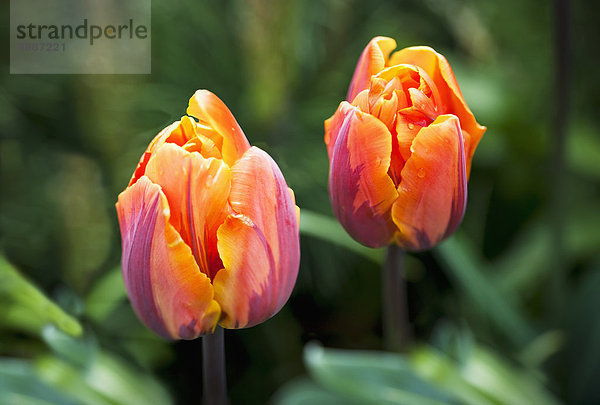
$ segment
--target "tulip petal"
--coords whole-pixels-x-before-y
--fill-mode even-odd
[[[173,132],[177,132],[178,130],[185,131],[186,135],[191,134],[188,139],[183,145],[176,143],[177,145],[181,146],[186,150],[190,152],[199,152],[203,157],[208,158],[213,157],[222,160],[221,149],[220,145],[215,144],[215,139],[218,143],[223,140],[217,132],[209,128],[195,122],[191,117],[186,116],[182,118],[182,124]]]
[[[413,250],[423,250],[431,247],[454,232],[462,220],[466,206],[467,188],[465,151],[458,117],[451,115],[441,115],[430,125],[421,129],[413,141],[411,154],[402,171],[402,180],[398,189],[399,196],[392,209],[392,217],[399,230],[398,241],[403,247]]]
[[[379,247],[390,243],[394,234],[395,227],[390,217],[390,209],[398,194],[395,186],[388,174],[391,160],[392,146],[392,135],[386,126],[373,116],[362,112],[357,108],[348,109],[338,133],[330,162],[329,191],[335,215],[350,235],[359,242],[370,247]]]
[[[420,67],[425,70],[432,79],[440,92],[440,102],[442,105],[437,107],[440,113],[456,115],[460,121],[462,129],[470,135],[470,140],[465,134],[465,154],[468,168],[470,168],[470,163],[476,147],[487,127],[479,125],[465,101],[456,80],[453,72],[449,64],[444,56],[425,46],[418,46],[403,49],[392,54],[390,58],[389,64],[393,65],[400,64],[412,64]],[[447,92],[442,89],[449,89]]]
[[[211,278],[223,267],[217,249],[217,230],[229,213],[227,202],[230,189],[230,168],[221,161],[213,158],[205,158],[196,152],[189,152],[178,146],[171,144],[164,144],[153,156],[147,166],[146,174],[155,184],[160,184],[172,210],[171,222],[186,244],[190,246],[201,271]]]
[[[152,183],[146,176],[142,176],[136,183],[120,194],[116,205],[121,229],[123,250],[122,267],[125,285],[134,310],[145,325],[164,338],[173,339],[193,339],[202,334],[210,333],[214,330],[220,315],[220,307],[214,299],[213,288],[208,277],[200,272],[191,251],[169,221],[170,211],[167,200],[158,185]]]
[[[218,249],[225,268],[218,272],[213,282],[216,298],[223,310],[221,325],[228,328],[239,328],[252,326],[265,320],[277,313],[289,298],[297,276],[300,256],[297,209],[281,172],[270,156],[258,148],[252,146],[232,168],[230,202],[235,214],[230,215],[218,231]]]
[[[353,109],[352,105],[345,101],[343,101],[339,106],[334,115],[325,121],[325,135],[324,139],[328,150],[329,160],[332,158],[334,148],[342,126],[346,117]],[[361,92],[361,97],[366,103],[368,95],[368,91]],[[368,104],[366,104],[364,111],[368,108]],[[363,101],[358,99],[355,101]]]
[[[275,262],[265,236],[250,219],[242,215],[235,214],[228,217],[218,231],[218,247],[224,263],[225,268],[218,272],[214,280],[215,295],[223,310],[223,316],[220,325],[226,328],[241,328],[253,326],[269,318],[281,308],[273,295],[279,288],[274,279],[276,268]]]
[[[369,88],[371,76],[382,70],[386,65],[389,56],[392,50],[396,49],[396,40],[386,37],[374,37],[368,44],[363,51],[354,72],[353,77],[347,95],[347,101],[352,102],[358,93],[365,89]]]
[[[295,194],[293,190],[292,189],[288,187],[288,192],[292,201],[292,204],[294,204],[294,210],[296,215],[296,219],[299,225],[300,217],[300,209],[296,204]]]
[[[402,158],[402,167],[404,166],[404,162],[409,158],[412,153],[410,149],[412,145],[413,140],[420,130],[421,126],[414,124],[414,122],[402,114],[398,114],[396,124],[396,132],[398,141],[399,151]]]
[[[130,186],[136,182],[140,177],[144,175],[147,164],[151,157],[154,151],[164,144],[168,140],[172,133],[181,123],[181,121],[176,121],[159,132],[151,142],[142,156],[129,182],[128,186]],[[182,145],[186,142],[184,142],[180,144]]]
[[[250,147],[250,146],[242,130],[231,112],[223,102],[214,94],[207,90],[198,90],[189,101],[189,105],[187,111],[188,114],[197,118],[201,124],[205,124],[214,129],[223,136],[222,147],[222,151],[223,160],[231,167]]]

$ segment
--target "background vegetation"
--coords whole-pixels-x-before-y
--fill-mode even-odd
[[[228,379],[232,403],[257,404],[345,403],[600,404],[600,200],[599,75],[597,3],[573,2],[571,20],[570,110],[555,111],[553,12],[551,2],[450,0],[404,1],[180,1],[152,0],[152,75],[9,75],[8,50],[2,53],[0,88],[0,292],[0,404],[196,404],[201,396],[201,342],[169,342],[158,340],[138,322],[126,298],[120,274],[120,239],[114,205],[148,142],[161,129],[184,114],[188,98],[199,88],[211,89],[228,104],[251,142],[267,151],[277,160],[302,209],[302,261],[297,285],[287,306],[274,318],[255,328],[226,332]],[[410,314],[419,346],[405,357],[364,350],[381,350],[380,271],[381,252],[365,250],[352,243],[331,218],[327,189],[328,162],[323,139],[323,120],[332,115],[344,95],[362,47],[375,35],[393,36],[401,47],[426,43],[448,57],[466,99],[479,122],[489,127],[474,158],[466,217],[457,235],[431,252],[410,256],[408,266]],[[564,180],[557,185],[552,150],[556,114],[569,114]],[[1,4],[6,45],[8,38],[9,1]]]

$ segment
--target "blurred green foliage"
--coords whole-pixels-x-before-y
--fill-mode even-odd
[[[442,405],[447,404],[486,405],[521,404],[556,405],[557,401],[542,385],[537,377],[526,371],[516,369],[489,351],[470,343],[466,354],[460,358],[451,357],[456,352],[444,353],[435,348],[425,346],[414,349],[410,355],[404,356],[395,353],[371,352],[325,349],[315,344],[308,344],[305,350],[305,360],[310,373],[319,384],[311,383],[301,379],[291,383],[277,394],[275,402],[282,405],[292,405],[324,403],[320,398],[325,393],[331,396],[332,403],[366,404]]]
[[[553,191],[550,156],[554,115],[552,3],[528,1],[417,0],[363,2],[355,0],[269,2],[265,0],[152,1],[152,75],[9,75],[8,51],[3,53],[0,87],[0,362],[0,404],[188,404],[200,399],[201,353],[199,342],[163,342],[138,322],[125,297],[120,272],[120,241],[114,205],[147,144],[158,131],[184,114],[188,99],[199,87],[211,89],[228,104],[252,143],[268,151],[279,164],[302,209],[302,261],[298,281],[289,303],[278,315],[258,327],[226,333],[229,388],[233,403],[262,404],[270,400],[283,404],[331,403],[592,404],[600,403],[600,292],[600,145],[598,53],[597,3],[572,2],[571,94],[570,120],[564,190]],[[327,192],[328,162],[323,140],[323,124],[343,98],[361,48],[375,35],[392,36],[401,47],[425,43],[448,57],[468,103],[480,123],[489,127],[476,153],[470,178],[468,209],[459,233],[433,251],[408,257],[410,316],[419,346],[405,356],[365,351],[381,349],[380,264],[384,252],[368,250],[354,243],[332,218]],[[550,192],[559,192],[564,204],[564,256],[558,260],[552,237],[557,220],[549,212]],[[558,291],[551,287],[557,261],[564,276]],[[0,9],[8,27],[9,2],[2,2]],[[308,344],[313,339],[335,350]]]

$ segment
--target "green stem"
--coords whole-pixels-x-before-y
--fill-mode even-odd
[[[202,338],[203,352],[203,403],[206,405],[229,405],[229,401],[227,394],[225,365],[224,332],[223,328],[217,326],[213,334],[206,335]]]
[[[389,350],[398,351],[406,351],[412,339],[412,334],[408,317],[408,303],[406,293],[405,279],[406,255],[405,251],[396,245],[390,245],[387,250],[386,260],[383,265],[382,272],[383,324],[383,329],[384,347]]]

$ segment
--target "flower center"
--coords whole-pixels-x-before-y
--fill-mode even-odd
[[[375,117],[385,124],[392,136],[392,144],[391,163],[388,173],[396,186],[400,185],[402,168],[412,152],[410,148],[413,140],[421,128],[430,125],[441,113],[439,94],[437,88],[427,73],[418,67],[411,65],[396,65],[383,70],[371,78],[370,87],[357,95],[352,104]]]

